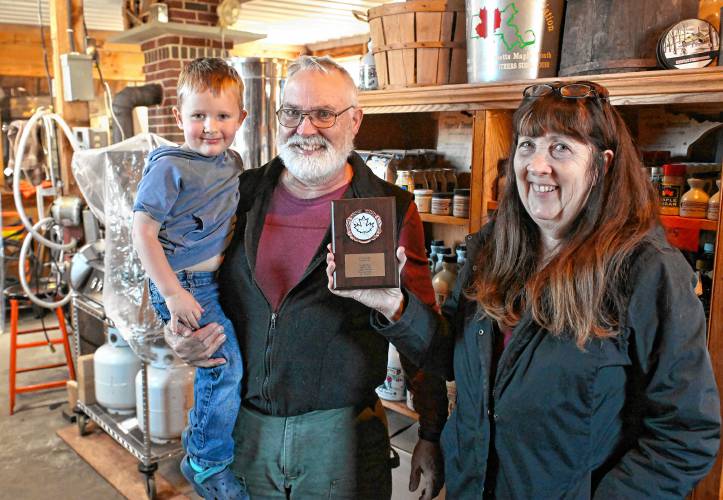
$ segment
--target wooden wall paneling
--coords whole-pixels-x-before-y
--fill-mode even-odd
[[[46,78],[39,27],[0,24],[0,50],[8,56],[0,58],[0,75],[9,76]],[[104,78],[110,80],[144,81],[144,76],[142,69],[144,62],[142,53],[137,45],[106,43],[105,39],[116,32],[91,30],[88,35],[97,40],[100,57],[100,63]],[[51,29],[45,29],[46,44],[51,75],[54,75],[54,68],[51,62],[52,54]],[[79,45],[77,49],[82,49],[83,45]],[[65,33],[63,37],[67,39]]]
[[[415,149],[419,148],[432,149],[436,148],[437,136],[437,122],[435,113],[402,113],[392,116],[381,114],[371,114],[365,115],[359,132],[355,139],[355,148],[363,150],[394,149]]]
[[[99,45],[99,61],[104,80],[135,81],[141,82],[145,81],[145,76],[143,72],[144,57],[139,45],[119,44],[101,42]],[[93,73],[97,76],[97,68]]]
[[[461,226],[446,224],[436,224],[424,223],[425,240],[428,241],[435,239],[444,240],[446,246],[450,247],[453,251],[458,244],[465,242],[465,237],[468,233],[466,226]]]
[[[498,110],[489,111],[488,119],[486,124],[487,128],[485,147],[485,157],[486,193],[491,201],[496,190],[495,185],[497,178],[497,167],[500,160],[508,158],[510,154],[510,150],[512,138],[512,111]]]
[[[71,51],[68,33],[69,28],[75,29],[76,41],[76,48],[82,48],[82,40],[77,41],[77,35],[83,32],[76,29],[80,20],[82,24],[82,0],[71,0],[70,5],[72,20],[72,26],[68,26],[68,4],[63,0],[50,0],[50,16],[52,51],[52,62],[54,69],[54,110],[67,122],[70,127],[79,126],[89,126],[89,107],[87,102],[66,102],[64,99],[63,78],[58,76],[62,74],[60,56]],[[61,176],[63,183],[62,190],[63,194],[72,194],[81,195],[71,171],[70,166],[73,151],[63,133],[59,131],[60,167]]]

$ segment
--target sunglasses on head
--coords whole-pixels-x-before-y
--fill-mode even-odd
[[[606,90],[594,84],[583,82],[577,82],[565,84],[558,83],[548,84],[537,84],[526,87],[523,91],[523,97],[530,98],[542,97],[550,94],[554,94],[560,97],[570,99],[598,98],[596,99],[606,100],[608,96]]]

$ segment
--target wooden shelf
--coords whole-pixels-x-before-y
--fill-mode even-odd
[[[718,221],[714,220],[682,217],[678,216],[660,215],[662,225],[667,228],[677,228],[694,230],[698,231],[703,230],[712,231],[716,231],[718,226]]]
[[[366,114],[493,109],[516,109],[520,102],[523,89],[533,83],[578,80],[582,77],[567,77],[487,83],[420,87],[362,92],[360,96],[360,103]],[[583,78],[602,84],[609,90],[611,103],[617,105],[681,104],[692,103],[723,103],[723,66],[687,70],[667,70],[590,75]]]
[[[687,229],[699,231],[701,230],[716,231],[718,226],[718,221],[714,220],[694,218],[689,218],[677,216],[662,215],[660,216],[662,225],[667,228],[674,228]],[[497,201],[490,201],[487,205],[488,210],[496,210],[498,206]]]
[[[428,213],[421,213],[420,216],[423,222],[443,224],[463,226],[469,226],[469,218],[464,218],[449,216],[436,215]]]
[[[239,44],[267,38],[265,34],[254,33],[227,29],[222,31],[219,26],[209,26],[171,22],[164,23],[153,20],[109,37],[107,41],[112,43],[139,44],[160,36],[171,35],[177,35],[189,37],[205,38],[215,40],[223,40]]]
[[[404,402],[397,402],[380,399],[382,403],[383,407],[401,414],[418,421],[419,417],[418,414],[412,410],[409,409]]]

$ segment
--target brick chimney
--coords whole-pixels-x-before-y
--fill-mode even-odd
[[[172,34],[164,34],[144,41],[140,46],[144,56],[143,70],[147,83],[157,83],[163,86],[164,99],[161,105],[149,110],[149,127],[150,131],[179,144],[183,142],[183,133],[176,125],[171,108],[177,104],[176,86],[179,74],[184,65],[191,60],[200,57],[216,57],[227,58],[234,44],[233,40],[229,39],[222,44],[219,31],[213,38],[204,37],[202,33],[191,36]],[[220,0],[167,0],[169,23],[191,24],[201,26],[216,26],[218,18],[215,10]]]

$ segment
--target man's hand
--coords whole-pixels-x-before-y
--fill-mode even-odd
[[[401,315],[404,309],[404,296],[400,288],[388,288],[345,290],[335,290],[333,287],[333,276],[336,266],[333,254],[331,248],[331,244],[327,244],[328,251],[326,259],[327,265],[328,287],[333,294],[340,296],[354,299],[366,306],[370,308],[378,311],[386,317],[391,322],[397,321]],[[399,274],[406,263],[406,258],[404,247],[399,247],[396,254],[399,264]]]
[[[443,459],[439,443],[425,440],[420,438],[417,443],[412,454],[410,479],[409,484],[409,489],[412,493],[417,490],[420,484],[420,476],[423,476],[420,500],[431,500],[438,495],[444,484],[444,468]]]
[[[199,328],[198,320],[200,319],[204,309],[198,304],[193,295],[184,289],[179,287],[178,291],[172,295],[164,298],[167,306],[171,315],[170,324],[172,331],[177,331],[179,322],[195,329]]]
[[[216,323],[210,323],[202,328],[194,331],[180,324],[177,326],[177,330],[171,330],[170,324],[164,328],[164,337],[169,347],[184,361],[192,366],[208,368],[220,365],[225,364],[226,360],[222,358],[210,358],[221,346],[227,338],[223,333],[223,327]]]

